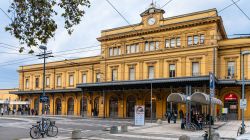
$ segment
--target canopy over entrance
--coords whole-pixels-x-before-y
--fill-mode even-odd
[[[204,93],[198,92],[193,93],[190,97],[189,95],[188,100],[190,100],[190,101],[199,103],[204,104],[208,104],[210,103],[209,99],[210,99],[209,95]],[[222,105],[222,101],[218,99],[213,97],[212,99],[211,97],[211,103],[218,104],[218,105]]]
[[[172,93],[168,96],[167,101],[167,102],[171,102],[184,103],[186,102],[186,96],[180,93]]]

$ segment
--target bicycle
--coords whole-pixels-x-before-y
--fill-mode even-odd
[[[55,121],[50,121],[50,119],[46,118],[48,119],[42,118],[42,121],[37,121],[37,124],[36,125],[32,125],[32,128],[30,128],[30,137],[34,139],[36,139],[40,138],[40,137],[45,135],[45,134],[49,137],[55,137],[58,133],[58,129],[56,125],[55,127]]]
[[[196,124],[192,123],[188,123],[189,127],[189,129],[186,125],[185,123],[186,130],[187,129],[193,131],[200,130],[200,129]]]
[[[241,135],[245,133],[245,126],[246,128],[245,124],[243,129],[242,126],[240,126],[237,132],[237,136]]]

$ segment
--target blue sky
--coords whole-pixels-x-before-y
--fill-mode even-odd
[[[48,61],[62,60],[68,58],[83,57],[97,55],[100,53],[99,48],[99,42],[95,39],[100,36],[100,31],[104,29],[112,28],[127,25],[127,24],[105,0],[91,0],[91,8],[86,9],[86,13],[82,20],[81,24],[75,27],[75,30],[71,36],[67,34],[66,30],[63,27],[63,22],[62,18],[57,18],[56,21],[59,25],[55,37],[51,39],[47,45],[48,49],[54,52],[76,49],[82,53],[72,54],[66,54],[66,52],[59,53],[55,53],[56,57]],[[37,57],[25,54],[24,55],[18,54],[18,40],[13,37],[3,29],[10,23],[10,21],[7,16],[0,10],[0,57],[1,55],[0,64],[0,89],[7,88],[13,88],[18,87],[18,75],[17,70],[19,66],[42,62]],[[232,3],[231,0],[173,0],[163,8],[166,12],[164,16],[169,17],[203,10],[215,8],[219,11]],[[235,5],[234,5],[218,13],[222,17],[225,28],[228,35],[250,33],[250,22],[240,11]],[[131,24],[138,23],[141,21],[140,14],[149,7],[151,0],[109,0],[126,18]],[[250,0],[235,0],[245,13],[250,16]],[[5,0],[0,0],[0,6],[3,10],[7,11],[11,1]],[[169,0],[156,0],[157,5],[161,7]],[[17,47],[17,49],[1,44],[2,42]],[[77,52],[76,50],[69,53]],[[10,53],[8,55],[4,52]]]

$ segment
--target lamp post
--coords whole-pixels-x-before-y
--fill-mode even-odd
[[[245,96],[245,85],[244,70],[244,55],[246,55],[250,54],[250,51],[241,51],[242,58],[241,61],[242,77],[241,76],[242,82],[242,102],[244,100]],[[245,130],[244,119],[244,108],[242,108],[242,122],[241,126],[242,124],[242,129]]]

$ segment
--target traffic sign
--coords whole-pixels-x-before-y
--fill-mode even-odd
[[[214,97],[214,90],[215,86],[214,75],[213,73],[209,73],[209,78],[210,78],[209,82],[210,92],[210,97]]]
[[[40,102],[45,102],[43,103],[49,102],[49,96],[42,96],[41,94],[40,98]]]
[[[247,105],[247,100],[245,99],[240,99],[240,109],[246,109]]]

